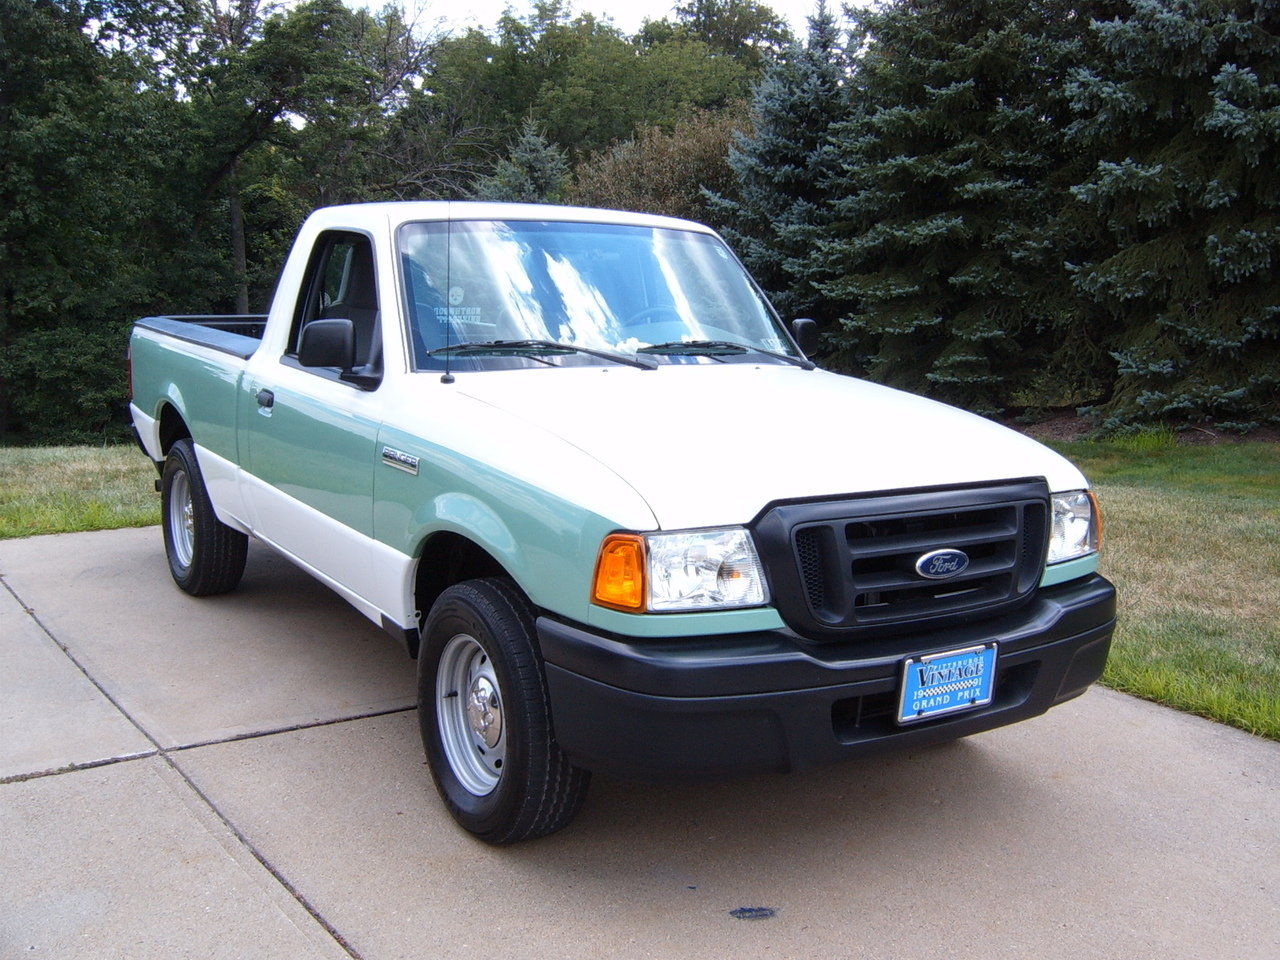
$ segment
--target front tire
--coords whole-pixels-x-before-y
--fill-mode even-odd
[[[189,439],[181,439],[170,448],[162,473],[162,517],[166,553],[173,579],[182,590],[193,596],[205,596],[228,592],[238,584],[246,565],[248,537],[218,520],[203,480],[193,442]]]
[[[448,588],[435,603],[427,619],[419,665],[418,699],[420,725],[425,752],[438,790],[452,816],[464,828],[489,844],[508,844],[549,834],[564,828],[578,812],[586,796],[590,774],[569,764],[555,740],[543,667],[535,639],[534,616],[526,599],[510,581],[496,578],[470,581]]]

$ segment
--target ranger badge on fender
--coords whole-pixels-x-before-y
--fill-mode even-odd
[[[398,468],[414,475],[419,475],[419,458],[415,456],[384,446],[382,450],[382,459],[385,464]]]

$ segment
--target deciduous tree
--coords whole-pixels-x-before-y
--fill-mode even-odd
[[[182,3],[80,2],[73,0],[0,0],[0,437],[33,440],[103,437],[123,424],[124,343],[127,321],[145,303],[164,305],[158,278],[163,273],[167,240],[156,209],[170,194],[153,179],[175,147],[167,50],[186,22]]]
[[[708,207],[710,195],[725,196],[736,193],[737,184],[727,158],[735,135],[749,123],[745,103],[718,112],[700,111],[676,124],[670,132],[654,125],[637,131],[635,135],[577,165],[569,201],[580,205],[654,213],[706,222],[714,218]]]

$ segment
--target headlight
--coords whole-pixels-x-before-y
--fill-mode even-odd
[[[769,598],[760,562],[749,533],[741,527],[659,534],[616,534],[606,538],[599,555],[592,598],[597,604],[633,612],[675,612],[728,609],[763,605]]]
[[[1073,491],[1052,496],[1052,527],[1047,559],[1049,565],[1087,556],[1098,551],[1101,537],[1101,517],[1096,500],[1091,491]]]

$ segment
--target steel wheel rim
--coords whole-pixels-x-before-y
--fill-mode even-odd
[[[169,526],[174,554],[180,566],[185,568],[190,567],[194,553],[195,532],[194,511],[189,478],[185,471],[177,471],[172,477],[170,489],[169,508]]]
[[[491,658],[472,636],[460,634],[447,643],[442,653],[436,679],[437,717],[442,744],[451,769],[464,789],[476,796],[488,796],[498,785],[505,760],[506,728],[501,691]]]

